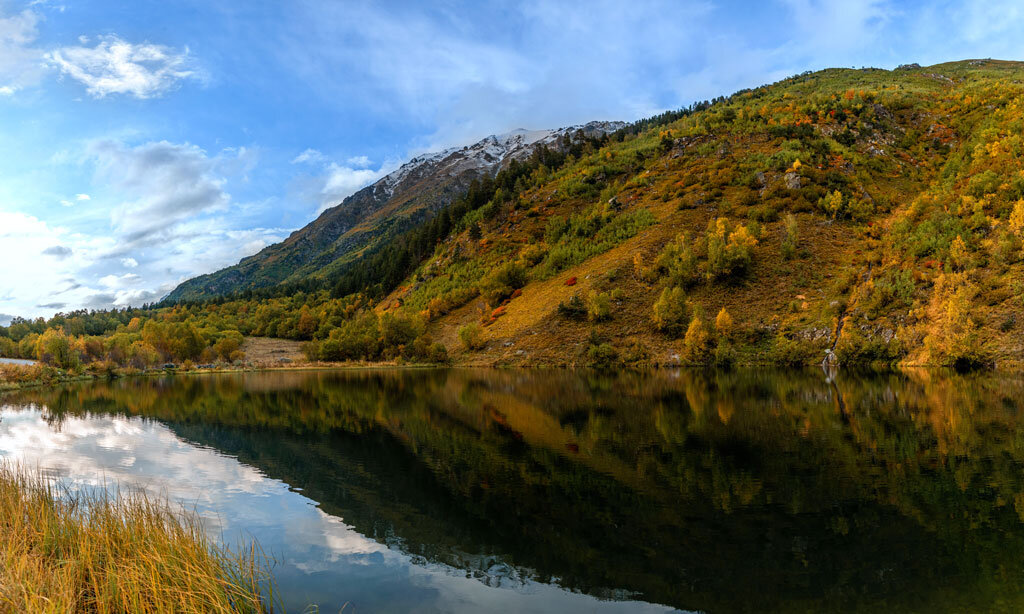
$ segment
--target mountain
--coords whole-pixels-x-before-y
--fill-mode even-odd
[[[201,299],[310,279],[327,279],[351,263],[352,257],[425,219],[467,191],[472,180],[494,174],[514,160],[521,161],[529,157],[540,146],[559,149],[564,139],[599,136],[623,128],[624,122],[595,122],[553,130],[517,130],[501,135],[491,135],[472,145],[452,148],[415,157],[393,172],[346,198],[339,204],[326,210],[315,220],[280,243],[272,245],[230,267],[185,281],[164,298],[166,302]]]
[[[922,67],[831,69],[803,74],[624,126],[599,138],[556,139],[553,133],[515,133],[417,159],[324,215],[287,241],[178,291],[196,296],[319,275],[332,282],[305,293],[297,286],[214,305],[195,303],[160,312],[160,317],[234,335],[279,337],[307,341],[306,354],[319,361],[402,360],[498,365],[866,364],[945,365],[962,368],[1024,364],[1024,62],[969,60]],[[470,178],[492,176],[460,196]],[[535,149],[543,141],[562,151]]]
[[[828,69],[735,94],[698,109],[638,125],[623,140],[615,139],[538,178],[514,197],[491,203],[485,215],[473,213],[377,309],[383,313],[421,314],[427,335],[444,345],[455,362],[494,364],[618,364],[888,362],[955,365],[1024,364],[1024,63],[970,59],[927,67],[908,65],[894,69]]]

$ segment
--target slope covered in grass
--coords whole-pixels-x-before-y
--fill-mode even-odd
[[[484,361],[541,362],[815,362],[834,350],[836,360],[968,364],[1022,359],[1017,320],[1024,311],[1024,184],[1021,64],[986,60],[894,70],[825,70],[737,94],[702,111],[595,148],[552,174],[535,173],[532,186],[468,222],[482,229],[476,241],[468,229],[442,244],[407,283],[384,302],[384,308],[422,311],[438,338],[457,348],[456,329],[478,321],[484,328]]]

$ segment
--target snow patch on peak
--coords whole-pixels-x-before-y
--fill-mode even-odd
[[[497,142],[509,145],[515,144],[521,146],[533,144],[546,138],[556,131],[550,130],[528,130],[520,128],[503,134],[493,136]]]
[[[501,134],[488,136],[473,144],[461,147],[452,147],[441,151],[423,154],[411,159],[396,170],[381,179],[372,186],[374,193],[382,190],[387,197],[391,197],[401,184],[412,177],[419,176],[422,169],[428,173],[441,172],[450,176],[469,170],[495,170],[507,159],[524,159],[530,155],[536,146],[553,144],[566,135],[573,136],[579,131],[590,138],[612,132],[626,126],[625,122],[592,121],[586,124],[571,126],[553,130],[529,130],[521,128]]]

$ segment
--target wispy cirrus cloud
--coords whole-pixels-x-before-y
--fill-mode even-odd
[[[9,97],[19,90],[37,83],[45,72],[42,65],[43,52],[34,45],[38,36],[39,17],[32,10],[25,10],[17,14],[4,16],[0,5],[0,97]]]
[[[326,157],[318,150],[309,148],[299,154],[291,160],[291,164],[317,163],[325,161]]]

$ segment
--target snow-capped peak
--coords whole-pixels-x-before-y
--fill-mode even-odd
[[[411,159],[395,171],[379,180],[373,187],[374,191],[383,190],[388,197],[392,196],[402,183],[411,178],[416,182],[426,173],[439,173],[454,175],[469,170],[486,170],[495,171],[506,159],[526,159],[533,151],[535,146],[552,144],[564,135],[571,135],[581,131],[588,136],[596,136],[617,130],[625,126],[624,122],[595,122],[552,130],[529,130],[521,128],[497,135],[491,135],[471,145],[450,148],[436,152],[422,154]]]

